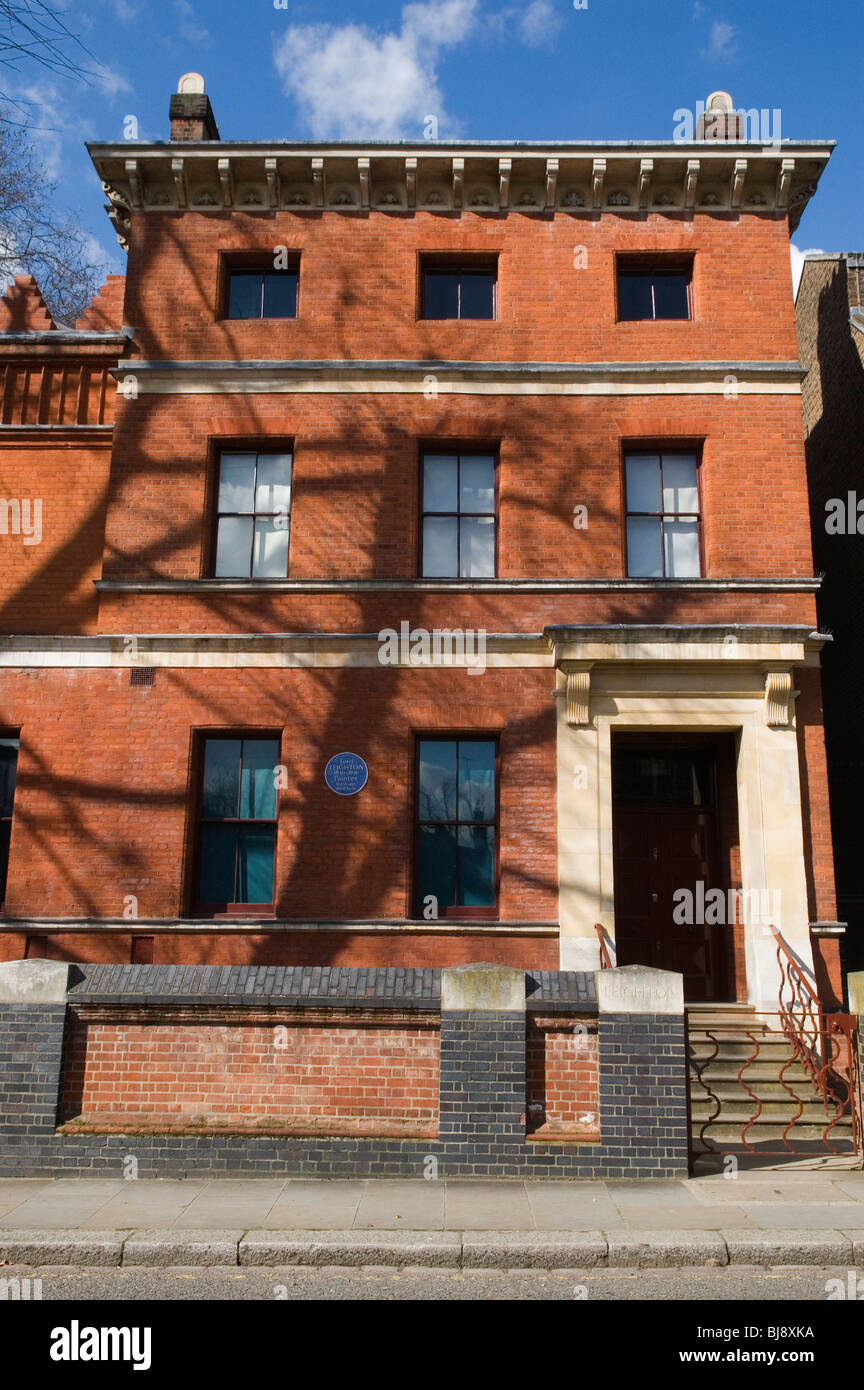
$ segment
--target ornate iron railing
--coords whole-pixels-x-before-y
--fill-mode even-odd
[[[778,931],[772,926],[780,972],[779,1008],[775,1014],[760,1011],[749,1018],[711,1018],[694,1008],[687,1014],[691,1112],[691,1151],[693,1158],[738,1147],[757,1156],[839,1155],[853,1158],[862,1154],[862,1124],[856,1018],[851,1014],[827,1013],[804,969]]]
[[[608,969],[613,968],[614,963],[610,955],[608,946],[609,938],[603,925],[599,923],[595,923],[595,931],[598,936],[600,948],[600,955],[601,969]]]
[[[852,1118],[856,1148],[861,1144],[861,1124],[856,1036],[857,1020],[853,1014],[827,1013],[803,968],[774,924],[770,928],[775,940],[780,973],[779,1008],[781,1024],[798,1060],[825,1104],[826,1112],[832,1105],[839,1106],[839,1114],[848,1113]]]

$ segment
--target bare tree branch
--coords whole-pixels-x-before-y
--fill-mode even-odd
[[[56,186],[44,178],[37,157],[23,129],[8,122],[4,111],[0,108],[0,277],[3,288],[16,274],[29,273],[37,279],[50,312],[56,321],[70,326],[89,304],[104,278],[104,266],[93,259],[87,238],[74,214],[58,219],[51,206]]]
[[[94,58],[78,37],[68,26],[65,19],[66,11],[40,0],[0,0],[0,64],[15,72],[26,62],[34,62],[58,75],[87,81],[90,74],[82,65],[80,57]],[[0,100],[12,99],[0,91]]]

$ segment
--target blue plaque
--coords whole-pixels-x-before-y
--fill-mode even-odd
[[[337,794],[347,796],[354,795],[364,787],[368,779],[368,768],[364,760],[358,755],[347,752],[336,755],[329,760],[325,768],[325,781],[329,788]]]

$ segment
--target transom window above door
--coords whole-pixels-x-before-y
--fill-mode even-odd
[[[627,452],[625,461],[627,576],[666,578],[697,577],[702,574],[698,461],[694,452],[641,452]]]
[[[496,457],[488,453],[427,453],[422,457],[421,575],[425,577],[480,578],[495,577],[496,571]]]
[[[260,579],[285,578],[288,572],[288,561],[292,471],[292,453],[260,453],[244,452],[222,452],[219,463],[216,522],[214,576]]]

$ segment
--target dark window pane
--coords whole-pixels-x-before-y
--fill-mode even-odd
[[[619,275],[618,291],[619,295],[619,319],[630,320],[649,319],[653,317],[653,308],[651,278],[649,273],[637,273],[622,271]]]
[[[472,741],[460,741],[459,748],[459,783],[458,820],[490,821],[495,819],[495,744],[491,742]]]
[[[418,832],[418,849],[417,882],[418,908],[422,911],[425,898],[431,895],[436,898],[439,912],[456,904],[455,866],[456,852],[456,829],[451,826],[420,825]]]
[[[279,760],[279,743],[275,740],[243,740],[239,815],[244,818],[259,819],[276,818],[276,770]]]
[[[238,854],[238,903],[256,903],[270,905],[273,901],[275,827],[250,827],[240,828]]]
[[[203,784],[202,813],[205,818],[235,817],[238,813],[238,799],[241,744],[240,739],[207,739],[205,745]]]
[[[11,828],[11,821],[1,821],[0,826],[0,903],[4,901],[6,888]]]
[[[687,319],[689,315],[689,303],[688,290],[689,276],[684,272],[664,272],[654,276],[654,316],[658,319]]]
[[[447,517],[425,516],[423,524],[423,555],[422,574],[427,577],[459,577],[458,551],[458,522],[456,517]]]
[[[457,743],[448,741],[433,740],[419,742],[419,820],[451,820],[456,818]]]
[[[658,455],[630,456],[626,460],[626,502],[628,512],[648,512],[659,513],[662,509],[661,500],[661,476],[660,459]]]
[[[423,462],[423,512],[448,512],[455,513],[458,509],[458,490],[457,486],[458,468],[458,458],[454,455],[425,455]]]
[[[264,277],[263,318],[288,318],[296,316],[298,277],[296,271],[268,272]]]
[[[426,271],[424,277],[424,318],[443,319],[459,317],[459,273],[440,271]]]
[[[229,277],[229,294],[228,317],[232,319],[253,318],[261,318],[262,292],[263,276],[261,272],[246,272],[232,271]]]
[[[494,315],[494,297],[495,275],[493,271],[472,271],[461,273],[461,294],[460,317],[470,319],[492,319]]]
[[[633,577],[663,577],[662,524],[660,518],[629,517],[627,521],[627,575]]]
[[[219,825],[209,824],[202,827],[201,836],[200,870],[198,899],[201,904],[228,904],[234,901],[234,885],[238,828],[234,825]]]
[[[492,907],[495,903],[494,880],[494,829],[490,826],[460,826],[458,833],[458,880],[460,905],[476,907]]]
[[[19,747],[18,740],[1,740],[0,745],[0,816],[11,816],[13,811],[13,803],[17,769],[18,751]]]

